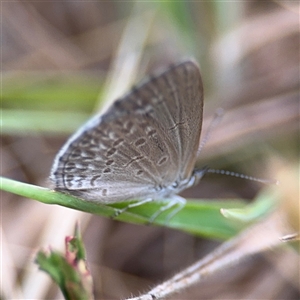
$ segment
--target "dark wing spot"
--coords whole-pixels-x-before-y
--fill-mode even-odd
[[[65,165],[64,170],[66,172],[71,172],[75,170],[76,168],[76,164],[74,163],[69,162]]]
[[[106,165],[108,165],[108,166],[113,164],[114,162],[114,160],[108,160],[107,162],[106,160]]]
[[[136,174],[139,175],[143,174],[145,172],[142,170],[138,170]]]
[[[85,137],[79,142],[79,146],[82,147],[88,147],[90,144],[90,137],[88,136],[89,137]]]
[[[74,180],[74,175],[70,174],[66,174],[64,177],[64,185],[66,189],[67,187],[67,189],[74,184],[72,183]]]
[[[93,177],[90,182],[92,186],[95,186],[95,181],[101,178],[101,175],[96,175],[98,176],[93,176]]]
[[[106,155],[109,156],[113,155],[117,150],[116,148],[111,148],[107,151]]]
[[[122,105],[122,99],[118,99],[120,100],[116,100],[114,103],[114,105],[115,107],[120,109]]]
[[[76,149],[73,151],[72,152],[69,157],[71,159],[77,159],[81,158],[81,150],[77,149]]]
[[[103,173],[111,173],[111,169],[109,168],[107,168],[103,170]]]
[[[141,138],[137,140],[134,144],[136,147],[144,145],[146,142],[147,141],[143,138]]]

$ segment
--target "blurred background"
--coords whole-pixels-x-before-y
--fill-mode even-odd
[[[221,107],[226,110],[222,121],[214,130],[198,161],[199,166],[208,165],[213,168],[222,168],[258,177],[277,178],[279,164],[289,173],[298,165],[299,139],[299,1],[260,1],[203,2],[175,1],[165,2],[119,1],[1,2],[1,64],[2,68],[1,87],[2,124],[1,153],[1,175],[20,181],[47,187],[51,187],[48,177],[54,156],[69,136],[87,119],[127,91],[149,73],[166,68],[169,64],[193,56],[200,66],[205,88],[205,101],[203,131],[204,135],[217,108]],[[50,245],[54,249],[64,249],[64,236],[72,234],[76,220],[80,220],[89,263],[94,280],[96,299],[117,299],[137,295],[174,274],[211,251],[221,242],[193,236],[170,229],[127,224],[61,207],[50,206],[2,192],[1,197],[2,299],[62,299],[62,295],[52,281],[34,265],[34,255],[39,248]],[[291,248],[258,255],[177,295],[173,299],[299,299],[299,256]],[[251,201],[264,186],[255,182],[208,174],[197,187],[184,193],[184,197],[213,199],[228,198],[242,198]],[[296,194],[286,196],[299,199],[299,191],[296,186]]]

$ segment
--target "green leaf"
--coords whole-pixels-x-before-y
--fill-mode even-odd
[[[252,203],[242,208],[222,209],[221,212],[226,218],[244,223],[248,223],[256,221],[262,218],[269,213],[275,209],[276,205],[279,201],[279,197],[278,192],[275,192],[273,188],[267,188],[260,193]]]
[[[2,86],[1,101],[2,107],[8,109],[15,109],[13,108],[28,110],[32,109],[37,110],[42,109],[43,111],[52,110],[71,111],[81,111],[90,112],[93,108],[98,97],[101,92],[101,86],[99,77],[93,76],[89,76],[89,74],[70,74],[60,75],[57,73],[52,73],[54,74],[43,72],[39,73],[33,72],[26,72],[26,75],[21,73],[21,74],[10,77],[8,76],[3,78]]]
[[[49,133],[54,134],[60,133],[64,133],[69,134],[73,132],[83,123],[90,117],[90,114],[85,113],[65,112],[49,112],[39,111],[17,110],[0,110],[1,118],[1,130],[2,134],[18,134]]]
[[[166,226],[187,232],[195,235],[204,236],[211,238],[226,239],[233,236],[248,224],[242,225],[238,222],[224,218],[220,213],[220,209],[239,208],[245,206],[244,201],[235,199],[225,199],[221,201],[211,200],[189,200],[183,209],[176,214],[171,220],[168,220],[169,211],[164,212],[157,218],[153,222],[154,225]],[[106,205],[94,202],[90,202],[62,193],[52,190],[0,177],[1,181],[1,189],[25,197],[33,199],[46,204],[55,204],[94,214],[109,217],[115,216],[116,209],[121,209],[127,206],[129,202],[125,202],[112,205]],[[118,216],[117,220],[138,224],[148,224],[150,217],[161,207],[166,203],[163,201],[153,201],[127,210]]]

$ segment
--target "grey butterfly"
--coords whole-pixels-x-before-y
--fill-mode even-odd
[[[202,124],[203,104],[203,86],[199,68],[195,62],[189,60],[172,66],[164,72],[150,78],[134,88],[125,96],[116,100],[112,106],[102,115],[97,115],[81,127],[66,143],[59,152],[54,161],[50,177],[55,185],[55,190],[67,193],[88,201],[105,204],[109,204],[131,200],[138,200],[128,205],[127,208],[139,205],[150,201],[161,200],[165,201],[165,205],[151,217],[151,222],[162,212],[174,206],[170,217],[174,216],[185,204],[185,199],[176,194],[181,191],[196,184],[205,173],[205,169],[194,169],[199,143]]]

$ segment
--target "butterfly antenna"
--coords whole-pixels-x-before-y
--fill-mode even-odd
[[[210,173],[217,174],[225,175],[240,178],[245,179],[262,183],[267,184],[274,184],[278,185],[280,183],[276,180],[270,179],[266,179],[258,178],[254,177],[239,173],[233,172],[232,171],[215,169],[208,168],[206,171],[206,173]]]
[[[198,171],[201,171],[201,177],[206,173],[211,173],[225,175],[240,178],[258,182],[266,184],[274,184],[278,185],[280,183],[276,180],[270,179],[266,179],[258,178],[239,173],[234,172],[226,170],[213,169],[206,167]],[[209,139],[213,130],[220,122],[224,114],[224,109],[220,108],[219,107],[216,111],[212,120],[204,137],[201,142],[197,152],[197,156],[199,155],[202,150]]]
[[[220,122],[222,118],[224,113],[224,109],[220,108],[218,108],[214,114],[213,118],[210,124],[204,137],[201,142],[197,152],[197,156],[199,155],[202,150],[209,139],[213,130]]]

